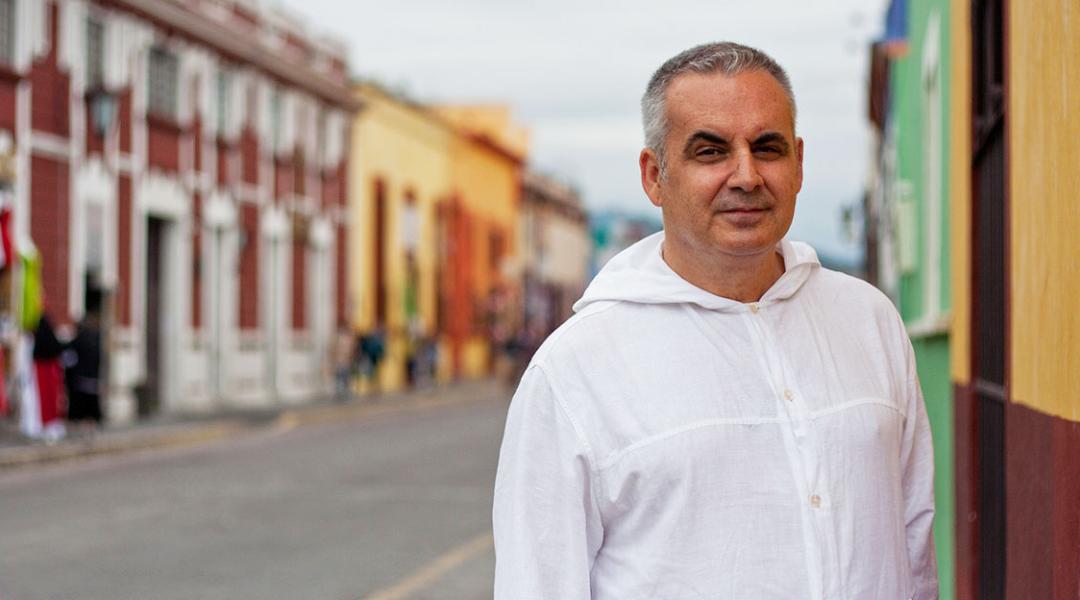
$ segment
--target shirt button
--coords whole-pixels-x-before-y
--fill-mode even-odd
[[[749,309],[753,314],[757,314],[759,311],[759,307],[757,303],[752,303],[749,305]]]
[[[783,393],[785,399],[789,401],[793,401],[794,397],[794,393],[789,389],[785,389]]]
[[[810,497],[810,503],[813,508],[820,508],[821,504],[821,496],[815,494]]]

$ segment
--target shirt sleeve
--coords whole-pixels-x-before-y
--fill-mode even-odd
[[[593,489],[595,483],[591,450],[553,390],[542,368],[534,364],[526,372],[509,408],[496,477],[493,511],[493,524],[496,558],[494,600],[588,600],[591,596],[590,573],[603,536],[600,514]]]
[[[915,358],[910,342],[904,337],[907,354],[907,414],[902,445],[902,483],[905,505],[906,536],[911,573],[914,586],[912,598],[916,600],[938,600],[938,583],[937,566],[933,536],[934,506],[934,462],[931,433],[924,400],[915,367]]]

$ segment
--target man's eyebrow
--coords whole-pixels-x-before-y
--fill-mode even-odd
[[[687,140],[684,146],[684,154],[689,155],[692,149],[692,146],[699,141],[704,141],[715,144],[722,145],[727,145],[729,141],[714,133],[703,130],[697,130]]]
[[[753,145],[757,145],[773,143],[780,145],[785,153],[790,150],[790,144],[785,136],[778,132],[766,132],[755,139],[752,143]]]

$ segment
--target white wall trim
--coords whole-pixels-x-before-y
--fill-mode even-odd
[[[234,228],[237,222],[237,212],[236,205],[226,193],[219,191],[215,191],[208,197],[203,214],[203,220],[205,225],[213,229],[218,228]]]
[[[333,227],[326,217],[316,217],[310,220],[309,231],[310,241],[312,246],[319,250],[325,250],[331,246],[334,240],[334,232]]]
[[[910,338],[915,339],[920,339],[939,335],[946,334],[950,331],[951,319],[951,313],[939,313],[939,314],[921,318],[906,325],[906,329]]]
[[[274,239],[279,239],[285,237],[289,229],[289,220],[284,210],[277,206],[271,206],[263,211],[261,227],[262,232],[267,238]]]
[[[30,146],[33,153],[37,155],[68,162],[70,158],[70,143],[68,138],[49,133],[38,131],[34,131],[30,137]]]
[[[177,180],[171,177],[152,172],[143,176],[137,197],[137,204],[142,208],[142,212],[148,215],[177,220],[187,217],[190,210],[190,199],[188,194]]]

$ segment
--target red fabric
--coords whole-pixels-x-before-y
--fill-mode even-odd
[[[62,418],[65,411],[62,404],[63,372],[59,359],[51,359],[47,360],[34,360],[39,396],[41,421],[42,425],[46,426],[53,421]]]
[[[11,234],[11,210],[5,208],[0,213],[0,248],[3,254],[3,261],[0,270],[10,267],[14,261],[14,252]]]

